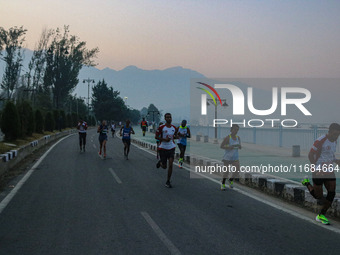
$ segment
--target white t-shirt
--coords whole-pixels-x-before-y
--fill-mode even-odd
[[[164,139],[168,138],[172,139],[168,142],[162,141],[161,142],[159,146],[159,149],[164,150],[170,150],[175,148],[176,146],[175,142],[174,141],[174,136],[176,132],[176,127],[172,125],[169,127],[168,127],[165,125],[161,125],[158,129],[156,133],[156,136],[162,135],[160,136]]]
[[[319,137],[314,143],[311,149],[316,155],[316,165],[322,167],[322,165],[327,164],[331,164],[334,162],[337,143],[336,141],[332,142],[328,140],[327,135],[322,135],[324,136]]]

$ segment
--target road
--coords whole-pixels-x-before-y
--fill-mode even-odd
[[[164,186],[166,179],[166,170],[155,168],[156,160],[154,155],[131,145],[130,160],[124,160],[121,140],[116,137],[108,140],[108,158],[103,160],[97,155],[98,147],[97,135],[93,129],[88,135],[87,152],[79,153],[77,142],[77,135],[70,136],[58,143],[46,156],[0,213],[0,255],[31,254],[135,254],[296,254],[339,254],[340,246],[340,234],[254,199],[236,190],[220,191],[218,183],[205,179],[191,179],[187,170],[175,167],[173,175],[173,189],[168,189]]]

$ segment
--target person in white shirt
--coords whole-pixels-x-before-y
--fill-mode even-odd
[[[160,141],[159,149],[160,159],[155,167],[159,168],[160,166],[164,169],[168,168],[167,167],[167,161],[169,161],[168,170],[167,180],[165,185],[167,188],[171,188],[172,186],[170,182],[173,168],[173,164],[176,145],[174,141],[174,140],[177,136],[177,130],[175,126],[171,124],[172,120],[172,117],[170,113],[166,113],[164,116],[166,123],[158,127],[155,137],[155,139]]]
[[[339,168],[340,160],[335,158],[335,154],[336,150],[337,140],[340,134],[340,125],[337,123],[333,123],[329,126],[329,130],[327,134],[320,137],[315,141],[309,153],[308,157],[311,164],[311,170],[313,170],[313,186],[307,177],[302,180],[302,184],[306,186],[312,196],[316,199],[321,199],[323,203],[320,213],[316,217],[316,221],[320,222],[323,224],[329,224],[329,222],[325,215],[327,211],[331,206],[335,196],[336,185],[336,181],[335,170]],[[327,191],[327,195],[325,198],[323,195],[323,184]]]

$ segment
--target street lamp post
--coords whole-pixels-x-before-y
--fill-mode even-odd
[[[93,83],[95,83],[94,79],[93,79],[87,78],[89,79],[83,79],[83,83],[87,82],[88,84],[88,99],[87,97],[88,101],[87,105],[88,103],[88,117],[90,114],[89,99],[90,99],[89,95],[90,85],[91,81]]]
[[[215,102],[214,101],[213,99],[207,99],[207,105],[213,104],[215,108],[214,111],[215,109],[215,119],[217,119],[217,110],[218,104],[216,103],[214,103],[219,99],[215,98]],[[218,143],[217,134],[217,126],[215,125],[214,129],[215,133],[214,138],[214,143],[216,144]],[[229,106],[228,105],[226,102],[226,99],[221,99],[222,103],[223,102],[222,106],[225,107]]]

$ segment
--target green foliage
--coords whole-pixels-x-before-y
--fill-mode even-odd
[[[66,116],[66,127],[70,128],[71,126],[72,128],[72,116],[69,112]]]
[[[125,105],[123,98],[119,97],[120,91],[114,91],[112,87],[108,87],[107,83],[103,80],[98,82],[93,88],[92,97],[92,105],[96,116],[98,120],[101,120],[126,119],[128,115],[128,109]]]
[[[146,118],[146,117],[148,114],[148,108],[144,107],[143,107],[140,112],[141,118]]]
[[[138,124],[139,121],[141,116],[140,113],[140,111],[135,109],[131,110],[129,110],[129,117],[128,117],[133,124]]]
[[[31,136],[34,130],[34,117],[33,110],[31,106],[27,101],[24,101],[17,105],[17,108],[19,116],[20,128],[20,133],[19,131],[20,136],[24,138],[26,136]]]
[[[66,111],[62,110],[60,112],[60,121],[61,129],[65,129],[66,125],[66,117],[65,112]]]
[[[147,110],[147,114],[146,119],[147,121],[152,122],[159,123],[160,121],[160,113],[158,109],[154,104],[150,104]]]
[[[91,116],[90,119],[90,125],[92,126],[96,126],[96,121],[94,116]]]
[[[45,131],[48,131],[53,132],[55,126],[54,117],[53,119],[53,114],[50,112],[48,112],[45,117]]]
[[[72,128],[76,127],[79,120],[79,119],[76,113],[73,112],[71,116],[72,116],[72,120],[70,128],[71,127]]]
[[[78,78],[79,72],[83,66],[94,66],[93,58],[95,58],[97,53],[100,51],[96,48],[89,50],[86,47],[86,42],[80,41],[78,37],[73,35],[69,35],[69,27],[65,25],[63,33],[58,28],[54,33],[51,44],[50,44],[46,53],[46,67],[44,75],[44,81],[45,85],[52,88],[54,103],[55,107],[58,109],[65,104],[65,100],[70,93],[75,88],[79,81]]]
[[[13,140],[17,139],[20,131],[20,126],[18,112],[16,107],[14,103],[10,101],[8,101],[5,106],[2,116],[1,121],[1,128],[2,132],[5,134],[5,139],[8,140]]]
[[[59,130],[60,128],[60,117],[59,110],[53,110],[54,127],[55,130]]]
[[[1,27],[0,28],[0,44],[5,46],[5,56],[0,58],[6,62],[5,70],[1,84],[1,88],[5,91],[5,95],[8,100],[10,100],[15,89],[17,88],[23,59],[22,45],[25,40],[24,36],[27,30],[22,27],[16,27],[16,26],[9,29],[8,31]]]
[[[35,132],[39,133],[43,133],[44,125],[44,121],[43,116],[40,110],[38,108],[35,112]]]

